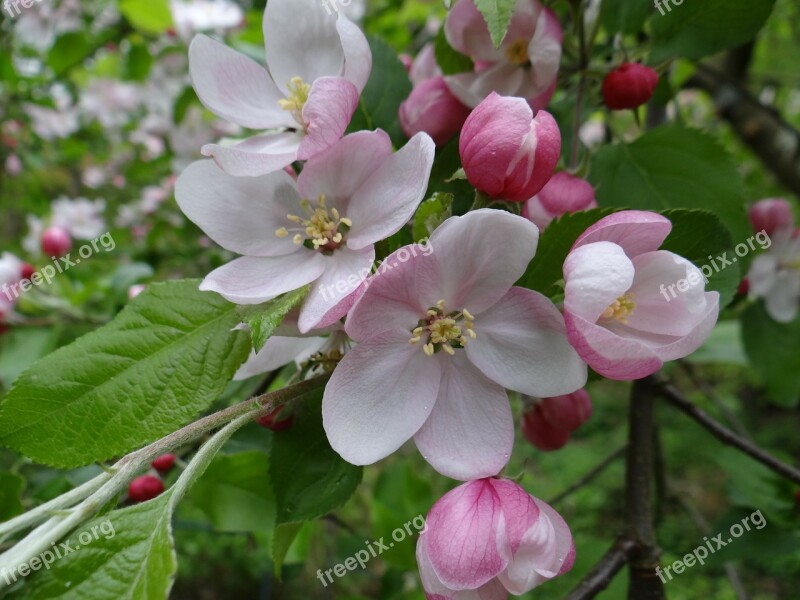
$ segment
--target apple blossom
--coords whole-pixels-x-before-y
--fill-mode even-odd
[[[18,298],[18,294],[14,294],[11,289],[14,285],[19,283],[24,277],[26,268],[26,264],[14,255],[8,252],[3,252],[0,256],[0,322],[4,322],[4,317],[11,312]]]
[[[446,77],[446,81],[455,95],[466,105],[475,108],[492,92],[505,96],[513,96],[527,99],[535,111],[546,107],[554,93],[561,56],[563,32],[555,14],[536,0],[517,0],[507,33],[499,48],[494,47],[486,22],[472,0],[459,0],[449,13],[445,25],[445,34],[452,47],[475,60],[476,67],[474,72],[457,74]]]
[[[250,129],[271,130],[230,146],[211,144],[202,147],[203,154],[214,158],[225,171],[233,175],[258,176],[280,169],[297,160],[306,160],[331,146],[341,138],[355,110],[371,70],[371,52],[363,33],[341,13],[337,16],[327,15],[315,0],[269,0],[263,20],[267,68],[261,66],[251,59],[204,35],[197,35],[190,46],[190,69],[194,87],[202,103],[218,116]]]
[[[796,320],[800,306],[800,231],[792,228],[780,227],[773,233],[769,250],[755,258],[750,268],[747,278],[749,285],[749,295],[753,298],[764,298],[767,313],[777,322],[788,323]]]
[[[514,424],[505,388],[536,396],[551,396],[573,392],[586,382],[586,367],[566,340],[563,318],[551,301],[534,291],[513,287],[535,254],[539,232],[530,221],[503,211],[483,209],[446,220],[431,236],[429,246],[435,250],[427,255],[402,248],[388,257],[348,315],[344,330],[359,344],[344,356],[326,387],[322,407],[324,427],[332,447],[349,463],[369,465],[391,454],[412,437],[427,461],[439,472],[463,480],[496,475],[508,461],[514,439]]]
[[[571,437],[571,433],[578,429],[591,415],[592,410],[591,399],[584,388],[571,394],[542,399],[538,401],[523,414],[521,430],[524,436],[529,442],[539,449],[545,451],[557,450],[563,447]]]
[[[340,319],[348,310],[347,298],[356,290],[372,267],[375,257],[374,244],[400,230],[413,215],[425,193],[433,162],[434,144],[427,134],[418,134],[396,153],[392,153],[392,142],[384,131],[379,130],[349,135],[307,163],[296,181],[282,169],[257,178],[229,176],[212,161],[198,161],[183,172],[176,185],[176,198],[183,212],[212,239],[227,249],[245,256],[211,272],[203,282],[200,289],[216,291],[231,301],[243,304],[257,304],[312,283],[312,287],[301,307],[298,324],[301,333],[328,325]]]
[[[541,110],[535,116],[526,102],[520,98],[507,98],[491,93],[468,117],[461,133],[459,147],[462,164],[469,182],[482,192],[495,199],[523,202],[537,194],[552,177],[560,155],[561,147],[560,131],[555,120],[548,112]]]
[[[659,81],[659,76],[654,69],[638,63],[625,63],[612,71],[605,77],[602,87],[603,94],[606,105],[613,110],[634,109],[646,103],[652,98]]]
[[[423,587],[429,600],[505,600],[509,594],[522,595],[572,568],[575,557],[575,547],[569,527],[562,517],[548,504],[532,496],[510,479],[491,479],[470,481],[450,491],[437,501],[428,514],[425,528],[417,542],[417,560]]]
[[[673,226],[668,219],[655,213],[638,211],[623,211],[601,219],[578,238],[564,264],[565,291],[564,312],[569,339],[583,359],[598,373],[611,379],[627,380],[645,377],[657,371],[664,362],[687,356],[703,343],[716,323],[719,311],[719,293],[705,291],[704,278],[699,269],[689,261],[671,252],[658,250]]]
[[[591,209],[597,207],[594,190],[590,183],[566,172],[560,172],[555,174],[540,192],[523,205],[522,215],[530,220],[543,230],[556,218],[565,214]]]
[[[170,7],[176,32],[182,39],[188,39],[196,33],[207,31],[223,32],[241,25],[245,17],[243,10],[234,2],[230,0],[170,0]]]
[[[768,235],[772,236],[778,229],[787,229],[791,230],[794,226],[794,218],[791,206],[785,199],[779,198],[771,198],[759,201],[752,205],[749,210],[749,217],[754,231],[759,232],[764,231]]]
[[[60,257],[66,254],[72,247],[72,238],[67,230],[62,227],[53,226],[46,229],[43,233],[41,239],[41,250],[46,256],[53,257]]]
[[[107,206],[103,199],[90,200],[83,198],[72,199],[62,196],[52,203],[51,208],[52,212],[51,225],[66,230],[72,238],[82,240],[92,240],[107,231],[107,225],[102,214]]]

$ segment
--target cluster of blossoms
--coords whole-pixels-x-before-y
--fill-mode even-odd
[[[398,115],[410,141],[396,152],[382,130],[345,133],[371,72],[371,51],[362,32],[343,14],[328,14],[313,0],[269,0],[264,17],[267,68],[204,35],[196,37],[190,47],[190,71],[199,99],[216,115],[259,133],[238,142],[204,145],[207,158],[189,166],[176,183],[176,198],[183,212],[213,240],[240,257],[210,273],[200,286],[239,304],[258,304],[309,285],[310,289],[298,309],[270,341],[241,368],[239,379],[322,355],[336,362],[322,402],[323,424],[331,446],[350,463],[367,466],[389,456],[412,438],[423,456],[442,475],[467,482],[441,498],[432,509],[417,550],[422,581],[430,600],[492,599],[523,593],[571,568],[576,553],[568,526],[552,508],[499,475],[510,458],[516,430],[507,391],[545,399],[541,413],[566,438],[590,415],[589,398],[582,393],[589,367],[608,378],[626,380],[648,376],[666,361],[688,355],[704,341],[719,316],[719,295],[705,291],[702,278],[679,299],[667,304],[658,287],[697,272],[692,262],[659,248],[671,229],[670,220],[651,212],[623,211],[602,219],[578,238],[564,265],[563,309],[542,294],[515,285],[536,255],[540,231],[559,215],[597,206],[591,185],[569,173],[554,174],[561,152],[560,128],[544,108],[553,93],[561,54],[561,29],[553,13],[534,0],[519,0],[506,39],[497,50],[473,0],[459,0],[449,14],[444,30],[451,45],[474,60],[474,71],[443,77],[428,46],[410,67],[415,88]],[[466,178],[482,195],[513,210],[483,208],[444,220],[423,244],[402,247],[385,258],[375,275],[376,244],[406,227],[427,192],[436,147],[460,131],[459,149]],[[534,425],[532,436],[551,448],[558,444]],[[287,422],[272,414],[263,426],[282,429]],[[565,405],[544,410],[560,396]]]

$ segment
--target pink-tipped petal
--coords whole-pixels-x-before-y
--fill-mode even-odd
[[[585,385],[587,374],[586,366],[568,342],[563,317],[551,301],[539,293],[513,286],[504,297],[488,310],[476,316],[474,328],[477,337],[469,342],[466,348],[467,356],[487,377],[507,388],[531,395],[543,397],[571,393]]]
[[[266,70],[251,59],[202,34],[195,37],[189,49],[190,70],[193,84],[199,98],[207,108],[222,118],[251,129],[265,129],[292,126],[293,120],[290,114],[279,107],[278,100],[284,96],[277,88]]]
[[[245,140],[234,145],[226,146],[215,144],[208,144],[202,147],[203,155],[213,158],[224,171],[233,176],[256,176],[268,174],[274,171],[284,169],[297,159],[297,153],[302,141],[301,135],[294,132],[286,132],[277,134],[261,134]]]
[[[502,387],[492,382],[471,366],[462,352],[451,357],[441,355],[426,358],[443,361],[443,376],[435,406],[429,418],[415,436],[415,442],[423,456],[434,468],[445,476],[464,481],[496,475],[508,462],[514,439],[514,424],[507,394]],[[423,349],[417,345],[417,349],[421,354]]]
[[[434,407],[441,380],[441,367],[439,361],[425,355],[420,347],[409,344],[409,333],[401,328],[379,334],[353,348],[339,363],[325,389],[322,408],[323,422],[328,439],[332,447],[348,462],[359,465],[372,464],[394,452],[414,435],[426,421]]]
[[[415,136],[400,150],[385,160],[366,182],[356,191],[347,209],[347,215],[353,222],[352,228],[348,234],[347,243],[349,247],[358,250],[390,236],[398,231],[410,220],[424,196],[426,191],[435,153],[435,146],[431,138],[424,132]]]
[[[719,292],[706,292],[706,312],[689,334],[667,345],[655,349],[655,352],[662,361],[676,360],[687,356],[699,348],[707,339],[717,322],[719,315]],[[799,293],[800,288],[796,288]]]
[[[622,247],[628,256],[632,258],[639,254],[656,250],[659,248],[671,231],[672,225],[669,219],[656,213],[644,211],[621,211],[605,217],[587,229],[575,242],[573,249],[596,242],[603,241],[612,242]]]
[[[306,124],[306,133],[299,147],[297,155],[299,160],[308,160],[332,146],[341,139],[347,127],[358,104],[359,96],[356,87],[347,79],[336,77],[324,77],[316,80],[312,86],[308,99],[303,109],[303,119]]]

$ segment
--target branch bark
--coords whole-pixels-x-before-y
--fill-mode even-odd
[[[602,591],[606,589],[618,572],[627,564],[636,545],[633,540],[623,537],[618,539],[615,543],[596,565],[567,596],[565,600],[587,600],[593,598]]]

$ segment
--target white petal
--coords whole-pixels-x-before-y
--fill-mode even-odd
[[[239,381],[276,370],[292,362],[301,362],[320,350],[327,339],[319,337],[306,338],[273,336],[267,341],[262,349],[257,353],[253,351],[246,362],[242,365],[235,375],[234,380]]]
[[[232,176],[256,176],[263,175],[285,168],[297,159],[297,153],[303,138],[297,133],[293,132],[277,133],[271,133],[254,136],[234,145],[206,144],[202,149],[203,155],[214,158],[220,167]]]

